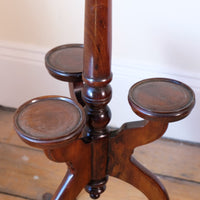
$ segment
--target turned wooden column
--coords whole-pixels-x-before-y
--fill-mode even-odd
[[[85,24],[84,47],[83,77],[83,89],[82,96],[86,105],[85,109],[87,118],[86,126],[84,132],[85,136],[88,136],[92,142],[91,148],[93,153],[91,162],[92,168],[91,181],[86,188],[92,198],[97,198],[105,189],[105,184],[107,180],[108,145],[108,136],[107,125],[110,121],[111,115],[110,109],[107,105],[111,98],[111,88],[109,84],[112,78],[111,69],[111,12],[112,8],[111,4],[112,0],[86,0],[85,5]]]

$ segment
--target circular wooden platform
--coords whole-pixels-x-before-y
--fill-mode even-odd
[[[21,106],[17,111],[14,117],[15,128],[20,137],[24,140],[30,144],[30,142],[36,144],[33,146],[38,146],[37,144],[50,144],[62,142],[71,140],[79,136],[82,127],[85,121],[85,117],[83,109],[73,102],[72,100],[65,97],[55,96],[47,96],[45,97],[40,97],[29,101]]]
[[[55,48],[54,48],[47,53],[45,57],[45,64],[50,74],[54,77],[60,80],[70,82],[80,81],[82,80],[83,62],[83,45],[81,44],[70,44],[66,45],[62,45]]]
[[[185,117],[189,114],[193,107],[195,102],[195,97],[193,92],[190,87],[178,81],[170,79],[162,78],[153,78],[151,79],[147,79],[139,82],[132,86],[129,91],[129,97],[128,95],[129,102],[133,110],[141,117],[145,119],[161,118],[165,118],[169,121],[176,121]]]

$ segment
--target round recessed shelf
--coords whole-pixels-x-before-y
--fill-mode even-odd
[[[185,117],[189,114],[193,107],[195,102],[195,97],[193,92],[190,87],[178,81],[172,79],[160,78],[153,78],[151,79],[147,79],[139,82],[135,84],[130,88],[128,97],[130,105],[136,114],[143,118],[147,119],[160,118],[164,118],[170,121],[175,121],[181,119]]]
[[[78,137],[80,133],[85,121],[85,117],[83,109],[70,99],[65,97],[55,96],[47,96],[45,97],[41,97],[33,99],[27,102],[20,107],[16,112],[14,118],[14,122],[15,128],[20,137],[24,140],[30,144],[31,142],[34,146],[47,145],[54,145],[54,143],[62,143],[73,139]]]
[[[67,45],[62,45],[55,48],[54,48],[47,53],[45,57],[45,64],[50,74],[54,77],[60,80],[70,82],[82,81],[83,61],[83,45],[81,44],[69,44]]]

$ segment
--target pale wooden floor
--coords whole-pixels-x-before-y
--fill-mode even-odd
[[[0,109],[0,200],[19,200],[30,199],[41,200],[43,193],[48,192],[53,193],[67,170],[65,164],[59,164],[49,161],[44,155],[42,151],[29,147],[20,140],[15,133],[12,127],[12,122],[13,112],[8,110]],[[167,189],[171,200],[200,200],[200,146],[165,140],[162,139],[143,147],[138,148],[135,153],[136,158],[144,164],[148,168],[157,174]],[[123,199],[130,200],[145,200],[144,195],[139,192],[130,185],[114,178],[110,177],[106,192],[102,195],[100,199],[105,200],[119,200]],[[88,194],[83,189],[77,200],[89,200]]]

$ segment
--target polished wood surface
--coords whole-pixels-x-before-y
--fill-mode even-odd
[[[121,129],[117,132],[112,135],[114,136],[110,138],[110,143],[109,166],[108,170],[110,175],[121,179],[131,184],[137,188],[145,194],[148,198],[152,200],[157,199],[161,199],[165,200],[169,199],[168,195],[164,187],[160,181],[156,177],[156,176],[140,164],[135,158],[131,157],[133,151],[135,147],[151,142],[157,139],[163,135],[166,129],[168,124],[166,122],[158,121],[152,121],[150,122],[142,121],[140,122],[128,123],[123,125]]]
[[[47,140],[56,139],[64,136],[68,136],[72,137],[74,136],[70,134],[79,128],[80,124],[83,124],[82,120],[84,115],[80,108],[79,108],[70,100],[66,98],[59,97],[53,96],[47,96],[49,97],[36,98],[23,105],[19,110],[21,110],[16,120],[19,129],[23,130],[23,131],[26,136],[34,139],[35,138],[43,140]]]
[[[57,96],[46,96],[33,99],[23,104],[17,111],[14,118],[14,123],[15,129],[22,140],[31,145],[37,147],[44,149],[50,148],[57,147],[77,138],[81,133],[81,131],[85,122],[85,114],[82,108],[76,104],[70,99],[65,97]]]
[[[128,98],[133,111],[141,117],[145,119],[152,120],[158,118],[158,117],[164,119],[169,122],[177,121],[187,116],[191,111],[194,106],[195,102],[195,96],[192,90],[186,85],[180,82],[171,79],[161,78],[153,78],[149,79],[143,80],[135,84],[130,88]]]
[[[111,112],[108,106],[112,95],[112,90],[109,84],[112,79],[111,66],[111,48],[112,34],[111,32],[112,0],[85,0],[85,13],[84,48],[72,45],[58,47],[47,53],[46,60],[46,66],[51,75],[58,79],[70,82],[70,92],[72,100],[66,98],[61,104],[59,96],[53,101],[48,99],[52,97],[44,97],[26,103],[17,110],[14,118],[15,128],[21,138],[27,143],[36,147],[42,148],[45,154],[50,160],[67,164],[68,168],[59,186],[51,199],[54,200],[74,200],[84,187],[92,199],[97,199],[106,189],[106,184],[110,176],[118,178],[132,185],[140,191],[150,200],[169,200],[168,194],[164,186],[158,178],[149,170],[136,160],[133,153],[136,147],[152,142],[160,138],[165,132],[168,126],[168,123],[185,118],[191,111],[195,102],[194,94],[190,87],[175,80],[169,79],[157,78],[145,80],[135,84],[130,89],[128,97],[130,105],[134,112],[145,119],[137,122],[128,122],[122,125],[120,129],[112,130],[107,126],[111,118]],[[79,72],[83,64],[83,72]],[[53,133],[47,134],[53,129]]]
[[[85,104],[82,98],[81,94],[83,86],[82,78],[83,66],[83,44],[66,44],[68,45],[63,45],[56,47],[52,49],[48,52],[47,53],[45,57],[45,64],[48,71],[53,77],[59,80],[69,82],[69,85],[70,95],[72,98],[83,106],[85,105]]]
[[[81,44],[68,44],[66,45],[62,45],[52,49],[46,54],[45,59],[45,64],[49,73],[54,77],[60,80],[70,82],[79,82],[82,80],[83,62],[83,45]]]
[[[84,41],[84,60],[83,79],[87,85],[94,87],[98,86],[99,87],[107,85],[111,80],[112,76],[111,71],[111,51],[112,45],[111,47],[112,41],[112,0],[85,0],[85,18]]]
[[[44,153],[40,150],[34,148],[22,142],[15,132],[12,125],[13,111],[4,110],[0,109],[0,128],[1,132],[0,137],[0,199],[5,200],[23,200],[27,199],[32,200],[42,200],[43,193],[54,193],[57,187],[63,179],[63,176],[66,172],[66,165],[63,163],[57,163],[46,159]],[[141,147],[137,148],[134,155],[137,160],[144,164],[144,166],[154,172],[163,183],[169,194],[171,200],[199,200],[200,192],[200,172],[199,168],[200,164],[200,156],[199,158],[200,149],[199,145],[185,143],[163,139],[157,141]],[[119,200],[124,199],[131,200],[135,199],[140,200],[148,199],[143,194],[130,185],[113,177],[109,177],[106,191],[101,196],[101,200]],[[88,200],[90,199],[87,193],[83,189],[77,199],[78,200]]]
[[[83,81],[84,81],[82,93],[82,97],[86,104],[85,109],[87,117],[86,125],[84,131],[84,136],[89,137],[91,141],[92,151],[91,163],[92,167],[91,175],[91,179],[86,188],[91,197],[95,199],[99,197],[101,193],[105,191],[108,178],[107,170],[109,145],[109,138],[108,140],[109,133],[107,127],[111,117],[111,113],[109,108],[107,105],[111,99],[111,87],[109,84],[112,78],[111,69],[111,53],[112,31],[111,21],[112,13],[112,0],[87,0],[85,3],[85,18],[84,41],[84,56]]]

